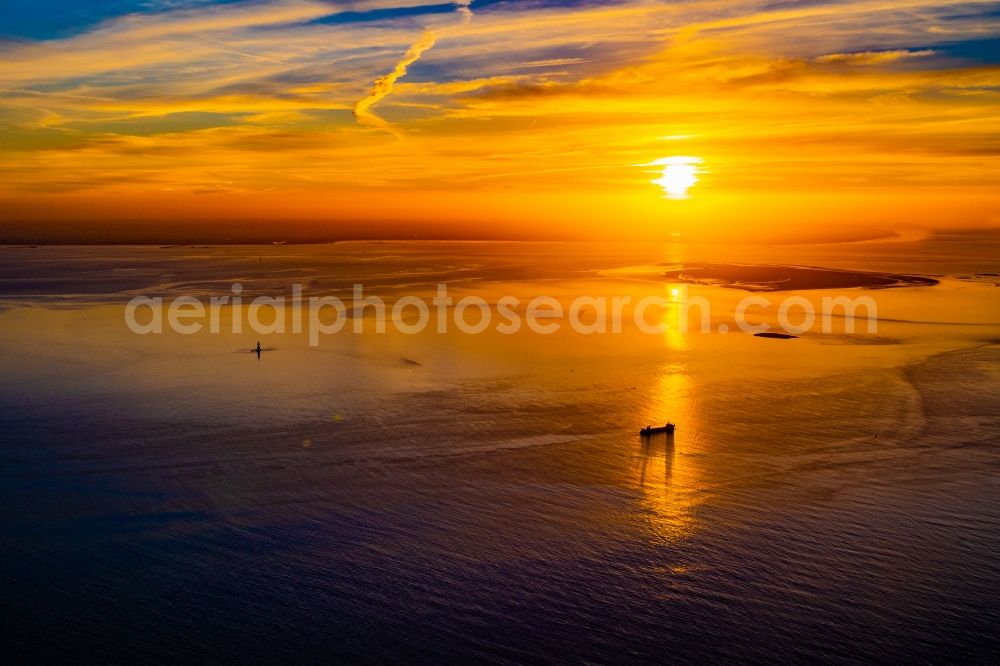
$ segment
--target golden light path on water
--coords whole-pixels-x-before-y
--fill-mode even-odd
[[[693,395],[692,382],[684,355],[690,348],[681,321],[683,314],[682,305],[687,292],[687,285],[667,284],[664,289],[669,304],[663,313],[664,334],[663,342],[669,357],[662,365],[651,392],[652,398],[648,407],[649,419],[662,426],[656,419],[665,417],[681,425],[673,435],[660,434],[640,439],[634,474],[634,482],[643,492],[641,502],[646,508],[650,532],[655,539],[673,543],[690,535],[698,528],[694,510],[698,503],[699,473],[697,462],[690,449],[697,431],[697,414],[692,405]],[[667,259],[672,262],[681,260],[677,246],[670,246]]]
[[[696,458],[689,449],[693,434],[697,431],[694,411],[690,407],[691,379],[677,363],[665,364],[656,385],[653,411],[658,414],[671,414],[671,418],[679,423],[676,433],[670,435],[660,434],[641,438],[634,468],[634,482],[642,492],[641,503],[647,510],[646,514],[651,538],[664,542],[675,542],[690,536],[697,528],[697,519],[693,512],[699,501],[699,472]]]

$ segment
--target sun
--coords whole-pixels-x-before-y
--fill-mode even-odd
[[[661,186],[665,193],[669,198],[680,199],[687,198],[689,189],[697,183],[697,168],[691,165],[666,165],[663,170],[661,176],[652,182]]]
[[[672,199],[686,199],[690,188],[697,184],[699,174],[703,172],[699,165],[703,162],[701,158],[688,156],[671,156],[650,162],[647,166],[663,166],[658,178],[651,182],[661,187],[666,197]]]

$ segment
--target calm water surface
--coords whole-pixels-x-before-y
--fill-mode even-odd
[[[80,655],[117,662],[202,660],[580,662],[859,661],[992,662],[1000,655],[1000,299],[997,237],[955,235],[907,242],[797,247],[463,243],[353,243],[324,246],[209,248],[0,248],[0,406],[4,652],[17,658]],[[685,261],[783,263],[940,276],[940,285],[864,292],[878,299],[879,334],[809,333],[796,340],[769,340],[741,333],[581,334],[340,333],[311,349],[303,335],[266,335],[262,358],[242,352],[258,340],[256,333],[137,336],[124,326],[123,304],[134,295],[222,295],[238,280],[249,295],[286,295],[292,282],[304,283],[308,295],[347,294],[355,281],[389,301],[402,295],[430,296],[445,281],[456,295],[556,297],[665,294],[675,287],[656,279],[656,264]],[[694,285],[712,303],[713,331],[745,292]],[[674,438],[638,439],[638,427],[670,418],[679,424]]]

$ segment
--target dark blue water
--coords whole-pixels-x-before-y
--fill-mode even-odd
[[[588,663],[655,662],[993,662],[1000,654],[1000,347],[982,309],[995,301],[982,281],[944,281],[938,293],[978,311],[963,324],[888,323],[880,344],[850,336],[808,336],[792,342],[717,335],[703,338],[456,337],[344,339],[314,351],[286,337],[262,360],[235,353],[243,338],[144,339],[124,331],[114,290],[52,301],[20,292],[0,316],[7,357],[0,380],[1,612],[4,652],[15,661],[79,657],[116,663],[194,661]],[[466,288],[494,291],[471,283],[501,274],[519,290],[552,289],[552,265],[531,279],[530,262],[477,251],[454,262],[479,271]],[[390,258],[369,263],[374,276],[396,261],[434,276],[440,249],[428,255],[389,246]],[[679,423],[675,438],[638,439],[636,429],[666,414]],[[906,290],[885,297],[886,312],[934,298]],[[231,279],[238,257],[217,266],[219,280]],[[579,274],[564,267],[563,290],[579,287]],[[640,264],[641,260],[603,259],[601,269]],[[187,257],[200,282],[211,267]],[[621,283],[593,287],[614,294]]]

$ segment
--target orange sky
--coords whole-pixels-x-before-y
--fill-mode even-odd
[[[67,34],[23,37],[0,44],[0,219],[13,220],[294,220],[441,223],[505,231],[529,229],[607,237],[787,230],[1000,226],[1000,67],[982,41],[996,38],[1000,25],[990,3],[909,0],[779,3],[753,1],[573,3],[459,3],[450,8],[419,0],[334,3],[306,0],[274,0],[254,3],[172,5],[173,9],[108,17]]]

